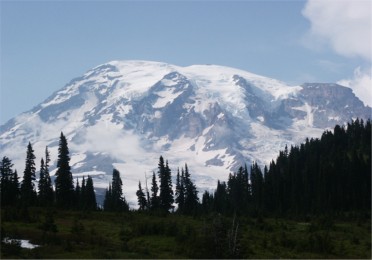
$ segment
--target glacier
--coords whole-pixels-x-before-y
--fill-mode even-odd
[[[139,180],[145,186],[146,181],[156,169],[160,154],[167,158],[174,177],[178,167],[188,164],[191,175],[200,191],[214,189],[217,179],[226,180],[229,172],[235,171],[239,166],[256,161],[261,165],[268,164],[284,147],[301,143],[307,138],[320,137],[324,130],[331,129],[337,124],[343,124],[358,117],[366,119],[371,117],[371,108],[365,105],[353,93],[351,89],[332,83],[305,83],[294,87],[280,81],[233,68],[214,65],[195,65],[184,67],[158,62],[130,60],[126,61],[112,61],[93,68],[80,77],[74,79],[43,102],[30,110],[10,120],[0,128],[0,138],[1,156],[9,156],[19,173],[23,172],[27,142],[31,142],[35,151],[37,167],[47,145],[51,154],[51,175],[55,175],[59,136],[62,131],[67,138],[70,151],[72,172],[75,179],[92,175],[99,201],[110,181],[113,166],[121,172],[124,194],[132,207],[136,205],[136,192]]]

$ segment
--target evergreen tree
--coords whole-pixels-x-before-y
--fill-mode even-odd
[[[262,209],[263,201],[263,176],[262,172],[260,168],[257,164],[258,163],[254,162],[251,167],[251,175],[252,195],[252,200],[253,204],[255,207],[255,209]]]
[[[124,196],[123,197],[122,185],[122,181],[120,177],[120,172],[116,169],[114,169],[113,172],[112,183],[108,190],[106,192],[104,207],[106,211],[106,209],[113,211],[127,211],[129,210],[129,206]]]
[[[155,172],[153,172],[152,178],[151,195],[151,203],[150,208],[153,210],[158,210],[160,206],[160,200],[158,194],[159,189],[157,184]]]
[[[138,201],[139,209],[140,210],[142,211],[147,209],[147,202],[145,194],[142,189],[140,180],[139,182],[138,189],[136,193]]]
[[[113,210],[112,201],[112,192],[111,183],[110,183],[108,188],[106,189],[105,196],[103,204],[103,207],[105,211],[111,211]]]
[[[246,211],[247,211],[248,201],[248,195],[249,189],[248,183],[246,178],[248,178],[247,174],[243,168],[244,167],[240,167],[236,173],[232,174],[229,175],[228,183],[227,186],[228,192],[229,204],[234,212],[240,214]]]
[[[186,214],[195,213],[199,204],[198,192],[195,185],[194,184],[191,179],[187,164],[185,164],[185,168],[183,180],[185,193],[184,207],[184,211]]]
[[[39,190],[38,195],[39,204],[44,206],[45,196],[44,192],[45,193],[44,189],[45,185],[45,167],[44,160],[42,157],[40,164],[39,180],[38,187]]]
[[[85,176],[83,176],[82,184],[81,188],[80,201],[80,207],[83,208],[84,206],[84,202],[86,199],[86,185]]]
[[[24,205],[35,205],[37,196],[33,181],[35,181],[35,169],[36,171],[34,159],[35,161],[35,158],[34,151],[30,142],[29,143],[27,147],[26,163],[23,178],[23,180],[21,184],[21,200]]]
[[[88,175],[88,176],[85,189],[85,194],[83,202],[83,209],[90,210],[96,210],[97,208],[96,197],[94,189],[93,181],[91,177],[91,176]]]
[[[17,170],[14,170],[11,182],[11,188],[10,197],[9,199],[10,205],[15,205],[18,200],[20,195],[20,191],[19,186],[20,188],[18,173],[17,175]]]
[[[229,207],[228,204],[228,200],[226,183],[224,182],[221,183],[218,179],[217,186],[217,187],[214,194],[214,198],[213,203],[214,201],[213,210],[217,212],[223,214],[227,212],[228,212]]]
[[[48,149],[48,147],[46,147],[45,152],[45,161],[44,170],[45,188],[44,186],[45,194],[46,198],[45,196],[46,205],[52,205],[54,202],[54,194],[53,187],[49,172],[50,155]]]
[[[50,161],[48,149],[46,146],[45,155],[45,159],[46,157],[45,163],[43,158],[41,159],[40,168],[40,176],[38,186],[39,191],[38,194],[39,204],[42,206],[48,206],[52,205],[54,198],[53,189],[49,173],[49,165],[48,165]]]
[[[19,185],[17,172],[15,169],[14,173],[12,169],[13,166],[12,161],[7,157],[5,155],[0,163],[1,181],[1,204],[2,206],[11,205],[15,205],[17,201],[19,194]]]
[[[202,212],[205,214],[209,213],[213,210],[213,206],[214,200],[213,195],[211,194],[207,191],[206,190],[203,194],[202,199],[202,206],[201,204]]]
[[[78,178],[77,180],[76,178],[75,194],[75,196],[76,204],[78,208],[82,208],[82,193],[81,188],[79,182]]]
[[[69,151],[67,141],[62,132],[61,134],[59,143],[58,154],[57,169],[55,182],[56,190],[56,201],[57,205],[63,208],[69,208],[73,207],[75,203],[73,199],[74,197],[74,190],[72,174],[70,168],[69,161],[70,163]]]
[[[168,160],[164,166],[164,160],[162,156],[160,156],[159,160],[158,169],[158,173],[160,181],[160,196],[159,194],[160,202],[160,206],[163,210],[168,212],[168,211],[174,207],[172,205],[174,201],[173,194],[171,176],[171,171],[168,165]]]
[[[180,175],[179,168],[177,171],[176,187],[175,192],[175,201],[178,205],[178,212],[182,213],[183,211],[185,201],[185,197],[184,178],[184,173],[182,168],[182,173],[180,177]]]

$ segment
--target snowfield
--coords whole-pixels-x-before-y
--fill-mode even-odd
[[[335,124],[343,124],[357,117],[367,119],[371,114],[371,108],[366,106],[352,93],[351,89],[335,84],[324,84],[316,83],[291,86],[282,82],[237,69],[214,65],[195,65],[184,67],[164,63],[134,60],[130,61],[114,61],[97,66],[69,83],[33,109],[18,116],[0,127],[0,156],[9,156],[21,176],[23,171],[27,143],[31,142],[35,151],[37,170],[47,145],[51,155],[51,175],[55,175],[60,131],[67,137],[71,159],[70,164],[74,178],[81,181],[84,176],[92,175],[97,194],[101,197],[110,181],[113,168],[117,168],[121,173],[125,195],[131,206],[136,207],[136,192],[139,180],[144,188],[146,181],[156,170],[160,154],[168,160],[174,179],[178,168],[187,164],[200,192],[215,188],[217,180],[226,180],[229,173],[236,170],[239,166],[256,161],[261,165],[268,164],[284,147],[301,143],[308,137],[320,137],[324,129],[332,129]]]

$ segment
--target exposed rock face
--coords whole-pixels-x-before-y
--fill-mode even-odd
[[[58,138],[61,130],[67,136],[71,153],[71,163],[74,177],[91,174],[97,188],[105,188],[111,178],[112,167],[118,168],[129,189],[137,187],[138,180],[144,178],[144,172],[150,172],[156,168],[158,158],[161,154],[168,158],[173,169],[187,162],[198,185],[201,189],[215,186],[215,179],[225,179],[229,171],[234,171],[240,165],[254,161],[266,163],[275,158],[279,150],[286,145],[298,144],[308,137],[319,137],[324,130],[349,121],[353,118],[370,118],[371,108],[366,106],[352,93],[351,89],[334,84],[307,83],[300,86],[290,86],[276,80],[267,78],[232,68],[209,65],[200,65],[181,67],[163,63],[139,61],[116,61],[96,67],[80,77],[75,79],[30,111],[20,115],[1,127],[0,138],[1,154],[12,158],[19,172],[23,171],[25,147],[30,140],[40,159],[47,144],[52,154],[52,160],[56,161],[57,155]]]

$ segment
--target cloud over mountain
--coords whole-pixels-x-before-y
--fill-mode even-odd
[[[1,127],[0,134],[1,156],[5,155],[12,159],[19,173],[23,171],[26,145],[30,141],[33,145],[38,163],[47,145],[51,153],[51,176],[55,173],[59,135],[62,130],[68,140],[71,156],[72,172],[75,178],[90,174],[100,195],[110,182],[113,166],[121,171],[124,182],[125,196],[135,205],[135,193],[139,180],[145,184],[144,178],[156,170],[158,157],[162,154],[168,161],[173,172],[187,162],[198,187],[202,190],[214,187],[217,179],[225,180],[229,172],[236,170],[239,166],[256,161],[262,165],[270,162],[285,145],[294,145],[304,141],[308,137],[319,137],[324,130],[349,121],[355,117],[368,118],[372,109],[366,106],[352,93],[351,89],[335,84],[306,83],[300,86],[292,86],[280,81],[233,68],[213,65],[197,65],[182,67],[166,63],[143,61],[113,61],[93,68],[80,77],[73,80],[33,109],[14,118]]]

